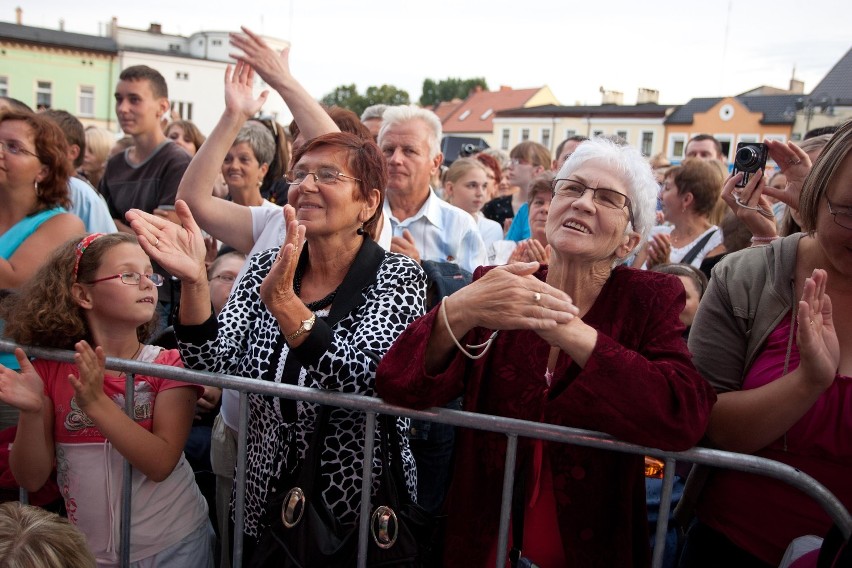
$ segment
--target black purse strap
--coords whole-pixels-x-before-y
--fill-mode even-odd
[[[691,264],[694,259],[696,258],[699,253],[714,235],[718,229],[714,229],[708,233],[693,246],[688,252],[680,261],[680,263],[685,264]]]

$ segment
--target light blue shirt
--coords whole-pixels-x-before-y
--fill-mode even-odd
[[[416,214],[401,221],[393,216],[388,199],[384,201],[384,214],[390,220],[393,236],[402,236],[404,230],[408,230],[412,235],[421,260],[456,263],[463,269],[471,273],[479,266],[486,265],[488,261],[485,246],[473,217],[463,210],[443,201],[430,188],[429,197]]]
[[[524,203],[519,209],[506,235],[506,240],[510,240],[518,242],[531,238],[531,229],[529,223],[529,207],[527,203]]]
[[[117,232],[117,228],[113,220],[105,201],[88,182],[73,176],[68,180],[69,195],[71,203],[70,212],[76,215],[83,221],[87,232],[112,233]]]

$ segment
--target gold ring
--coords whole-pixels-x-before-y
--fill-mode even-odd
[[[537,292],[535,292],[534,295],[534,300],[537,304],[538,303],[540,302],[542,297],[541,293]]]
[[[152,246],[156,248],[158,245],[160,241],[160,240],[158,237],[155,242],[154,242]]]

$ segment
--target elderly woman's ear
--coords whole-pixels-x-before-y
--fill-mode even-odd
[[[364,203],[361,213],[359,215],[359,221],[364,222],[368,221],[375,213],[381,199],[381,191],[375,188],[370,191],[368,196]]]
[[[631,231],[623,237],[623,241],[616,251],[616,256],[620,259],[626,258],[637,248],[640,243],[641,236],[636,231]]]

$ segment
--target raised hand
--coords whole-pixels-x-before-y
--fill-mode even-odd
[[[246,120],[259,112],[267,100],[269,91],[265,90],[255,99],[253,95],[253,87],[255,72],[249,64],[242,60],[238,60],[233,72],[230,65],[226,66],[225,79],[225,104],[228,111],[238,113]]]
[[[652,267],[670,262],[671,244],[671,239],[669,234],[665,233],[659,233],[653,235],[646,245],[648,253],[647,263],[648,267]]]
[[[78,375],[69,374],[68,379],[75,391],[75,399],[82,410],[105,396],[103,386],[105,367],[105,353],[99,345],[94,351],[84,339],[75,344],[76,353],[74,357],[75,363],[78,369]]]
[[[273,315],[277,315],[286,311],[287,304],[296,297],[293,287],[293,282],[295,271],[304,244],[305,228],[297,223],[295,209],[290,205],[285,205],[283,211],[286,227],[286,237],[271,269],[261,284],[260,295],[262,301]]]
[[[798,306],[797,343],[800,355],[800,367],[803,371],[807,380],[822,390],[826,389],[833,383],[840,361],[840,348],[832,317],[832,306],[830,298],[826,293],[827,272],[816,268],[810,277],[805,280],[802,296]]]
[[[770,158],[777,164],[781,172],[785,175],[787,183],[784,189],[777,189],[769,187],[764,187],[764,193],[786,204],[797,211],[799,207],[799,200],[802,187],[812,165],[810,158],[807,153],[791,141],[785,142],[774,140],[766,140]]]
[[[230,33],[230,44],[243,52],[230,54],[231,57],[251,66],[266,83],[275,87],[292,80],[289,64],[289,46],[277,53],[267,45],[264,40],[244,26],[241,26],[242,34]]]
[[[393,236],[391,242],[391,252],[403,254],[410,257],[416,262],[420,263],[419,253],[412,235],[407,229],[403,229],[402,236]]]
[[[207,251],[202,232],[194,220],[187,204],[182,199],[175,202],[175,212],[183,225],[179,225],[137,209],[132,209],[125,215],[131,227],[137,235],[137,239],[146,254],[183,282],[193,284],[206,283],[206,275],[205,258]]]
[[[26,413],[40,413],[44,407],[44,385],[42,379],[35,370],[22,349],[16,347],[15,354],[21,370],[17,372],[4,366],[0,365],[0,400]]]
[[[765,185],[764,171],[760,170],[753,174],[744,188],[735,187],[743,177],[743,173],[738,173],[728,178],[723,188],[721,196],[727,205],[748,228],[755,237],[772,237],[777,235],[776,221],[773,213],[771,204],[764,194],[768,193],[769,187]]]

